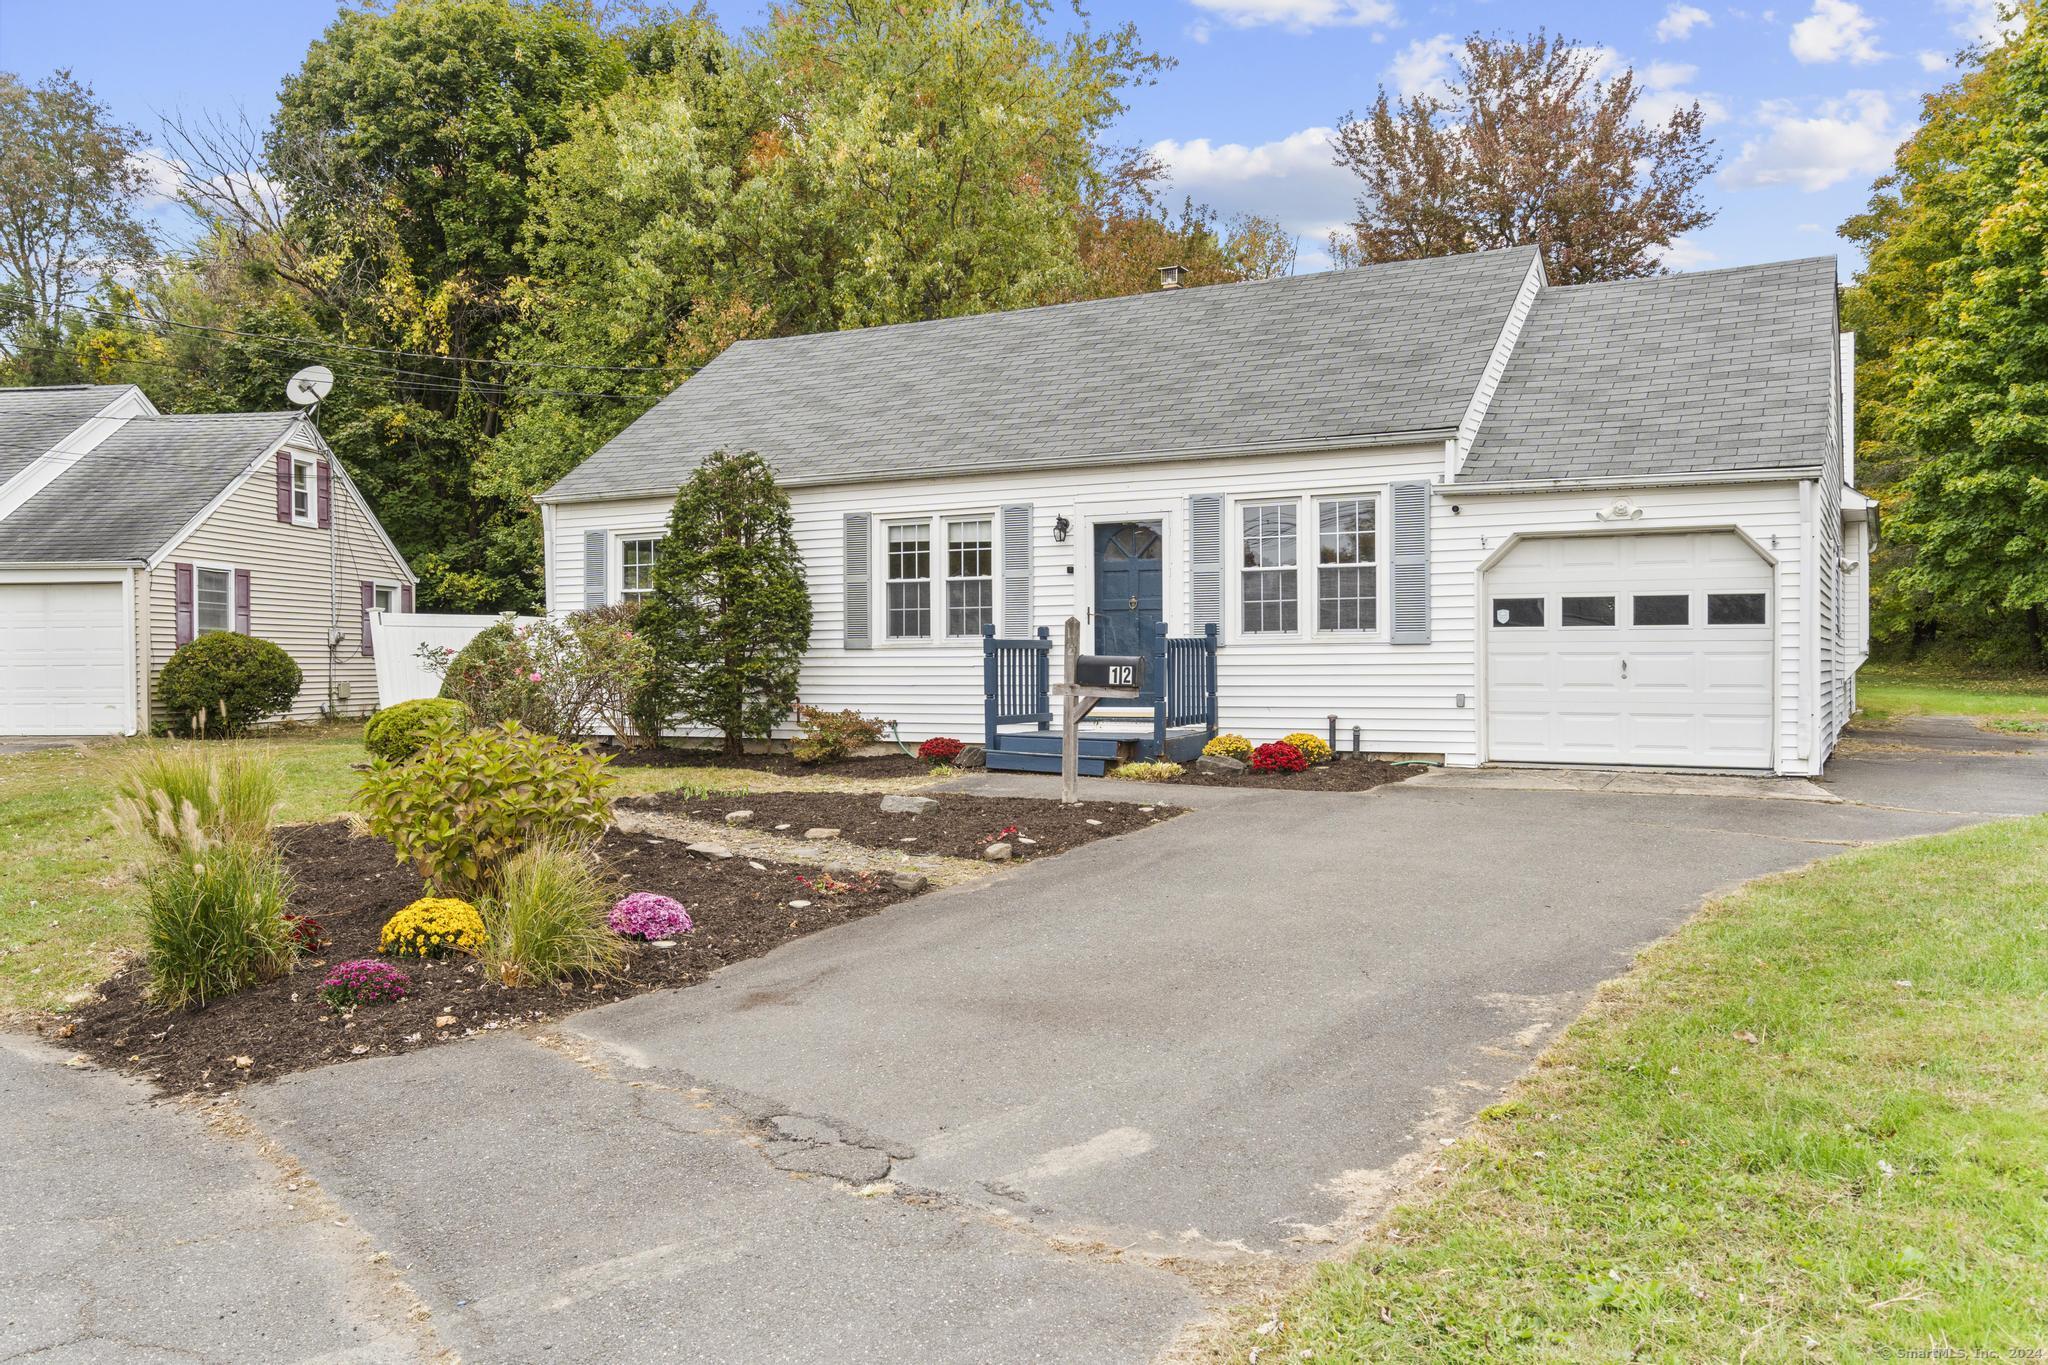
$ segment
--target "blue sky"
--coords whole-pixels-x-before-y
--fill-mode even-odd
[[[1541,24],[1633,66],[1659,101],[1699,99],[1723,163],[1706,192],[1719,220],[1678,245],[1669,260],[1676,268],[1701,268],[1817,254],[1840,254],[1845,275],[1857,262],[1833,229],[1866,200],[1869,184],[1916,121],[1919,98],[1953,74],[1948,61],[1961,46],[1992,31],[1998,0],[1782,0],[1774,5],[1729,6],[1704,0],[1561,0],[1535,4],[1471,0],[1094,0],[1097,22],[1135,21],[1148,44],[1179,61],[1155,86],[1134,92],[1119,140],[1152,146],[1173,167],[1175,187],[1223,210],[1266,212],[1300,235],[1302,269],[1323,264],[1322,241],[1350,210],[1350,176],[1329,164],[1327,131],[1345,111],[1368,105],[1379,87],[1417,90],[1436,78],[1452,39],[1475,29],[1516,32]],[[150,130],[163,112],[245,109],[266,119],[278,84],[336,11],[332,0],[68,0],[0,0],[0,66],[30,79],[68,65],[128,120]],[[729,23],[752,23],[762,7],[751,3],[716,7]]]

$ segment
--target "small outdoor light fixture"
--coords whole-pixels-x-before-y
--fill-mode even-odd
[[[1177,289],[1181,287],[1185,270],[1181,264],[1170,264],[1159,267],[1160,288],[1164,290]]]
[[[1063,543],[1067,540],[1070,529],[1070,521],[1063,515],[1057,515],[1053,527],[1054,538],[1056,542]]]

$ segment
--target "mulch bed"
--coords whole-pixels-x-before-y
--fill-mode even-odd
[[[467,956],[422,961],[391,959],[413,978],[408,996],[395,1004],[366,1005],[344,1017],[320,1002],[317,987],[331,966],[348,959],[377,957],[379,930],[390,915],[424,893],[420,880],[381,839],[355,836],[339,821],[279,830],[277,837],[296,883],[291,908],[319,919],[332,945],[305,957],[289,975],[189,1012],[158,1010],[145,998],[146,975],[135,967],[101,985],[102,1001],[82,1007],[58,1036],[100,1063],[145,1075],[171,1093],[213,1091],[358,1057],[388,1055],[700,980],[724,965],[764,954],[785,941],[874,913],[907,895],[883,879],[860,878],[839,894],[821,894],[795,880],[818,869],[743,858],[713,861],[687,854],[677,841],[610,831],[598,849],[622,889],[657,891],[684,902],[696,926],[670,949],[629,941],[620,976],[571,986],[506,988]],[[806,909],[790,909],[793,898],[812,902]]]
[[[738,769],[777,775],[883,779],[925,776],[931,772],[932,763],[899,753],[846,759],[828,763],[802,764],[786,753],[749,753],[734,758],[716,750],[666,746],[635,749],[604,748],[599,751],[612,756],[612,767],[699,768]]]
[[[1247,787],[1268,790],[1342,792],[1357,792],[1404,780],[1426,770],[1421,766],[1397,766],[1383,761],[1352,757],[1341,757],[1331,762],[1312,766],[1304,772],[1292,774],[1256,772],[1248,768],[1240,773],[1216,774],[1199,771],[1192,763],[1186,765],[1186,772],[1166,785]]]
[[[920,814],[881,811],[882,793],[753,793],[740,796],[695,796],[684,791],[620,800],[618,806],[721,822],[729,811],[744,809],[754,813],[746,828],[800,839],[810,828],[835,828],[841,840],[864,847],[974,858],[990,843],[1007,842],[1018,860],[1061,853],[1091,841],[1143,829],[1179,813],[1176,806],[1097,801],[1064,806],[1057,799],[966,795],[959,793],[921,793],[937,801],[936,807]]]

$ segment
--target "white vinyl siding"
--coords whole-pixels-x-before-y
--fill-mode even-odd
[[[267,458],[212,513],[141,576],[139,599],[150,687],[176,646],[174,563],[247,569],[251,577],[250,634],[281,645],[301,667],[304,682],[288,718],[315,720],[328,699],[329,683],[346,684],[351,696],[337,705],[342,714],[366,714],[377,706],[375,660],[361,651],[361,582],[402,584],[409,580],[404,564],[393,555],[343,478],[333,480],[331,529],[317,533],[286,526],[278,521],[274,462]],[[327,646],[330,626],[341,633],[341,641],[331,652]]]
[[[1441,479],[1447,442],[1307,453],[789,488],[797,538],[806,566],[815,624],[801,682],[805,703],[833,709],[854,707],[898,721],[907,742],[936,735],[979,738],[983,708],[980,642],[939,636],[914,649],[846,649],[842,643],[845,517],[873,518],[873,612],[882,613],[885,527],[893,522],[981,518],[1000,505],[1031,505],[1032,627],[1050,627],[1055,641],[1068,614],[1087,620],[1093,590],[1092,525],[1105,521],[1158,520],[1166,538],[1165,615],[1175,635],[1190,630],[1189,498],[1222,495],[1224,582],[1218,700],[1223,727],[1260,741],[1321,724],[1335,712],[1343,732],[1358,724],[1371,751],[1441,755],[1454,764],[1477,763],[1480,744],[1475,585],[1479,566],[1517,532],[1594,530],[1617,495],[1613,489],[1475,496],[1445,487],[1431,497],[1431,639],[1427,645],[1394,646],[1387,638],[1387,489],[1397,482]],[[1363,493],[1379,498],[1380,631],[1249,636],[1240,630],[1241,508],[1244,503],[1355,497]],[[1798,737],[1802,565],[1798,488],[1792,481],[1634,489],[1642,526],[1738,526],[1780,562],[1770,626],[1777,649],[1779,767],[1794,771]],[[582,534],[591,527],[654,535],[666,524],[670,497],[554,505],[549,604],[557,609],[582,602]],[[1053,540],[1053,523],[1064,515],[1072,528],[1066,542]]]

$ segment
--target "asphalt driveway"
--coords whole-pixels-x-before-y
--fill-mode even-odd
[[[572,1017],[543,1037],[506,1036],[307,1074],[250,1090],[196,1142],[200,1119],[28,1043],[0,1049],[0,1098],[10,1136],[0,1163],[1,1358],[57,1346],[50,1358],[106,1358],[115,1343],[235,1357],[234,1338],[191,1331],[198,1304],[246,1315],[268,1277],[290,1283],[297,1319],[266,1354],[419,1359],[449,1348],[472,1360],[1147,1360],[1221,1295],[1277,1267],[1328,1254],[1380,1208],[1402,1174],[1500,1092],[1602,981],[1716,889],[1857,845],[2048,808],[2048,747],[1936,720],[1851,741],[1822,784],[1835,801],[1505,788],[1451,777],[1348,797],[1193,788],[1183,818],[801,940],[686,991],[643,997]],[[234,1235],[178,1232],[197,1190],[239,1192]],[[105,1190],[162,1142],[179,1155],[173,1178]],[[64,1142],[86,1124],[105,1156],[79,1163]],[[244,1290],[252,1246],[271,1267]]]

